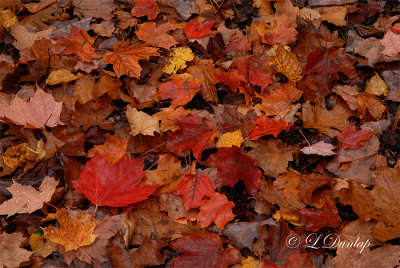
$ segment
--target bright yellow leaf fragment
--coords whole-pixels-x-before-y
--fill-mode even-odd
[[[163,68],[162,71],[168,74],[176,74],[178,70],[183,69],[187,67],[186,62],[191,61],[194,59],[194,54],[190,48],[186,47],[180,47],[176,49],[175,49],[166,64]]]
[[[219,139],[217,143],[217,148],[224,147],[230,147],[235,146],[240,147],[244,140],[242,134],[240,130],[236,130],[238,131],[230,132],[226,133],[222,135]]]
[[[46,83],[49,85],[53,85],[65,83],[70,82],[76,80],[82,76],[81,74],[75,75],[70,71],[65,69],[61,69],[59,70],[58,70],[51,72],[46,80]]]
[[[240,268],[257,268],[260,264],[261,262],[254,258],[250,256],[244,259],[242,259]]]
[[[4,10],[0,11],[0,26],[5,27],[3,28],[8,28],[15,24],[17,22],[17,18],[15,14],[11,11],[8,9],[6,10]]]

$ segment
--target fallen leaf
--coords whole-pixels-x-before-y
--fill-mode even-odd
[[[312,154],[324,156],[329,156],[337,154],[331,150],[333,150],[337,147],[329,143],[325,143],[324,141],[320,141],[316,143],[309,146],[303,147],[300,151],[305,154]]]
[[[187,211],[191,208],[198,208],[202,200],[205,196],[212,197],[215,192],[210,179],[208,176],[191,174],[188,174],[183,177],[181,182],[174,188],[174,192],[178,194],[183,196],[184,205]]]
[[[181,47],[174,49],[170,56],[170,57],[165,65],[162,70],[166,73],[169,74],[176,74],[177,70],[183,69],[187,67],[186,62],[191,61],[194,59],[194,55],[192,51],[189,47]]]
[[[76,191],[83,194],[88,200],[97,206],[103,206],[122,207],[145,200],[160,186],[157,185],[150,185],[139,187],[138,186],[144,175],[143,166],[144,168],[144,158],[127,160],[125,159],[121,159],[111,167],[105,158],[103,158],[99,155],[97,155],[86,163],[85,167],[82,168],[79,180],[73,182]]]
[[[237,130],[233,132],[229,132],[222,134],[217,142],[217,148],[224,147],[231,147],[233,146],[240,147],[241,145],[244,141],[242,134],[240,130]]]
[[[148,59],[152,56],[160,56],[156,48],[145,46],[147,45],[132,45],[130,46],[123,40],[114,44],[114,52],[110,52],[104,55],[104,64],[113,64],[114,70],[118,77],[119,77],[125,74],[131,77],[140,78],[140,74],[142,69],[138,62],[140,60]]]
[[[170,35],[169,36],[166,32],[176,29],[176,26],[168,22],[162,24],[157,27],[155,22],[148,22],[138,25],[139,31],[136,32],[136,34],[140,40],[144,41],[147,44],[167,49],[177,44],[176,40]]]
[[[368,82],[366,88],[364,92],[378,96],[382,95],[387,96],[389,92],[389,89],[384,80],[376,73]]]
[[[194,77],[188,73],[178,74],[171,76],[171,80],[162,84],[161,85],[156,95],[154,96],[158,96],[162,99],[170,99],[172,100],[171,104],[171,108],[175,108],[180,105],[184,105],[188,103],[197,93],[200,89],[200,80]]]
[[[184,32],[187,37],[198,39],[214,33],[214,31],[211,31],[211,27],[212,28],[216,21],[207,21],[201,24],[200,23],[197,19],[194,19],[184,27]]]
[[[127,152],[128,142],[128,138],[121,139],[118,135],[111,135],[107,133],[103,136],[105,136],[105,143],[101,145],[96,145],[91,149],[88,152],[88,157],[93,157],[97,154],[101,155],[104,158],[108,161],[111,166],[118,162]]]
[[[22,248],[20,248],[20,244],[25,240],[22,233],[18,232],[13,233],[9,234],[4,231],[0,236],[0,246],[2,249],[0,252],[0,267],[19,267],[20,263],[28,261],[33,252],[27,250]]]
[[[232,187],[240,180],[242,180],[246,186],[248,193],[254,196],[257,196],[257,192],[260,188],[260,180],[262,175],[260,171],[257,167],[257,160],[252,159],[249,155],[240,152],[239,147],[233,146],[235,147],[222,147],[218,149],[217,153],[211,155],[209,159],[202,164],[216,167],[218,170],[217,177],[213,181],[215,186],[219,189],[223,186],[228,186]]]
[[[175,258],[171,261],[172,268],[183,267],[191,267],[191,266],[215,268],[219,267],[224,268],[232,264],[238,263],[239,261],[230,251],[229,249],[224,249],[220,238],[217,234],[211,233],[207,233],[203,234],[186,236],[177,240],[172,242],[170,246],[174,250],[183,253],[182,255]]]
[[[115,2],[106,0],[99,0],[94,2],[91,0],[72,0],[71,4],[73,5],[74,9],[74,15],[76,15],[80,17],[89,18],[95,17],[96,18],[101,18],[105,20],[111,20],[112,18],[113,11],[118,8],[118,6]]]
[[[331,205],[324,204],[322,208],[319,210],[304,208],[297,211],[296,213],[307,221],[305,229],[313,232],[317,232],[320,228],[325,227],[330,227],[334,228],[338,227],[341,222],[339,215],[338,209],[334,206],[329,206]]]
[[[383,52],[383,54],[390,57],[393,56],[398,55],[399,52],[400,54],[400,44],[399,46],[400,40],[400,23],[396,23],[393,27],[390,27],[388,31],[385,34],[383,38],[380,42],[385,48]]]
[[[272,135],[276,137],[283,131],[288,131],[290,128],[292,124],[284,121],[277,121],[268,117],[262,116],[260,116],[255,118],[254,122],[256,125],[252,130],[248,137],[245,139],[250,140],[256,140],[264,136],[268,135]]]
[[[80,75],[75,75],[70,71],[65,69],[61,69],[59,70],[58,70],[51,72],[46,80],[46,83],[49,85],[55,85],[65,83],[67,83],[78,79],[82,76]]]
[[[301,80],[303,77],[303,72],[301,64],[294,53],[285,49],[282,45],[279,45],[275,52],[275,56],[271,59],[269,63],[271,64],[275,64],[275,69],[276,67],[277,71],[283,73],[289,80],[293,82],[297,82]]]
[[[8,215],[8,217],[18,213],[31,213],[37,210],[42,208],[44,204],[50,201],[54,193],[59,182],[52,177],[46,176],[40,186],[38,191],[30,185],[26,186],[15,182],[9,187],[6,189],[12,194],[12,198],[4,202],[0,206],[0,215]]]
[[[205,149],[215,147],[214,143],[214,139],[217,135],[217,134],[211,121],[203,117],[196,116],[191,114],[189,114],[184,117],[178,119],[172,120],[181,128],[171,133],[168,134],[168,140],[167,145],[168,149],[173,151],[182,152],[186,150],[192,150],[195,157],[199,160],[201,159],[201,154]]]
[[[9,28],[15,24],[18,20],[16,16],[11,10],[7,9],[8,10],[1,10],[0,13],[0,26],[4,27],[5,28]]]
[[[160,11],[160,10],[156,2],[152,0],[136,0],[135,2],[136,4],[134,8],[132,8],[131,13],[133,16],[138,17],[147,16],[149,20],[152,20],[156,18]]]
[[[0,105],[0,115],[4,115],[0,119],[0,121],[6,123],[6,122],[24,126],[25,128],[38,129],[43,129],[46,127],[53,127],[64,124],[59,119],[62,108],[62,103],[55,101],[53,96],[44,92],[41,88],[37,88],[36,92],[29,102],[27,102],[17,96],[7,105]]]
[[[359,149],[363,147],[361,143],[360,142],[364,140],[368,140],[375,133],[362,129],[357,131],[354,125],[349,125],[349,126],[345,128],[342,132],[338,134],[337,138],[341,145],[344,149]]]
[[[88,214],[78,215],[74,220],[70,215],[66,209],[58,209],[54,216],[55,216],[60,225],[59,229],[53,226],[42,228],[45,234],[45,237],[49,238],[53,242],[59,244],[65,247],[65,251],[75,250],[80,247],[92,244],[98,235],[91,234],[95,228],[98,221]],[[75,234],[72,237],[71,234]]]
[[[154,132],[160,133],[159,126],[159,120],[155,117],[153,117],[141,111],[139,111],[135,108],[128,106],[126,111],[126,115],[129,123],[130,125],[131,130],[130,134],[134,136],[140,134],[154,136]]]

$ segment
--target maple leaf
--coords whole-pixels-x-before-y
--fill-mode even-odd
[[[113,64],[114,70],[118,77],[125,74],[131,77],[140,78],[140,74],[142,69],[138,62],[140,60],[148,59],[152,56],[159,56],[159,53],[157,52],[157,48],[149,47],[145,45],[132,45],[130,46],[123,40],[114,44],[114,52],[111,52],[104,55],[104,63],[109,64]]]
[[[191,101],[192,99],[200,89],[200,80],[187,73],[179,74],[171,76],[171,81],[162,84],[159,88],[158,93],[154,96],[159,96],[162,100],[168,99],[172,100],[171,104],[171,108],[175,108],[180,105],[184,105]]]
[[[136,5],[133,9],[132,7],[131,13],[133,16],[138,17],[147,16],[149,20],[152,20],[156,18],[160,11],[160,10],[156,2],[152,0],[137,0],[135,1]]]
[[[242,180],[246,186],[247,190],[251,195],[256,196],[258,191],[260,187],[260,180],[262,176],[261,172],[257,167],[257,160],[254,160],[246,154],[240,152],[239,148],[235,146],[231,147],[222,147],[218,149],[217,153],[211,155],[209,159],[202,163],[209,166],[215,166],[218,170],[217,176],[214,180],[214,183],[217,188],[221,188],[223,186],[228,186],[232,187],[240,180]]]
[[[0,236],[0,249],[1,247],[0,256],[0,267],[19,267],[20,263],[28,261],[33,252],[27,250],[20,247],[21,243],[26,239],[21,232],[15,232],[10,234],[3,232]]]
[[[155,117],[153,117],[141,111],[137,111],[137,109],[133,108],[129,105],[127,108],[126,115],[131,128],[131,134],[134,136],[138,134],[140,134],[154,136],[154,132],[159,132],[159,120]]]
[[[305,154],[314,154],[324,156],[329,156],[337,154],[331,150],[336,148],[337,147],[331,144],[327,143],[323,142],[325,141],[320,141],[316,143],[306,147],[303,147],[300,151],[304,153]]]
[[[335,228],[340,225],[341,221],[338,210],[335,206],[331,206],[325,203],[320,210],[305,208],[300,209],[295,213],[305,219],[307,222],[305,229],[314,232],[318,231],[321,227],[330,227]]]
[[[126,154],[129,140],[128,138],[124,138],[122,139],[117,135],[111,135],[108,133],[104,134],[105,139],[105,143],[101,145],[96,145],[91,149],[88,152],[88,157],[92,158],[93,157],[97,154],[101,155],[104,158],[108,161],[111,166],[115,164],[117,162]]]
[[[83,194],[88,200],[97,206],[103,206],[122,207],[145,200],[160,186],[157,185],[150,185],[139,187],[138,186],[144,176],[144,158],[136,159],[121,159],[111,167],[105,158],[99,155],[97,155],[86,163],[85,167],[82,168],[79,180],[73,182],[76,191]]]
[[[2,104],[0,101],[0,121],[6,123],[13,123],[17,125],[21,125],[26,128],[37,129],[43,129],[46,127],[53,127],[64,124],[59,119],[62,109],[62,102],[56,102],[53,96],[44,92],[41,88],[38,88],[32,98],[27,102],[17,96],[8,104]]]
[[[198,39],[214,33],[215,32],[210,30],[216,22],[217,21],[207,21],[201,24],[200,23],[197,19],[196,19],[188,23],[184,28],[184,32],[188,37]]]
[[[274,25],[270,26],[263,21],[262,20],[257,28],[257,31],[261,37],[262,42],[272,45],[279,44],[284,45],[289,44],[296,41],[296,37],[297,33],[296,29],[292,27],[289,27],[289,17],[285,14],[283,15],[274,17]]]
[[[71,29],[69,37],[67,38],[64,37],[56,38],[57,43],[65,47],[63,54],[67,55],[76,54],[80,60],[84,62],[92,62],[95,60],[102,58],[101,54],[96,53],[95,49],[93,46],[95,40],[83,29],[81,29],[71,24]]]
[[[6,215],[11,216],[17,213],[31,213],[37,210],[42,208],[44,204],[50,201],[58,183],[53,177],[46,176],[43,181],[39,188],[40,191],[38,191],[30,185],[26,186],[13,181],[13,184],[6,189],[12,194],[12,198],[0,204],[0,215]]]
[[[363,146],[360,142],[364,140],[367,140],[374,135],[374,133],[367,130],[362,129],[358,130],[353,126],[355,125],[350,125],[344,129],[341,133],[339,133],[337,137],[339,142],[340,142],[342,147],[346,149],[359,149],[363,147]]]
[[[230,249],[223,249],[221,239],[219,235],[212,233],[207,233],[203,234],[186,236],[174,241],[169,246],[174,250],[184,254],[175,258],[171,262],[172,268],[185,267],[200,267],[221,268],[225,268],[233,264],[238,263],[239,259],[232,254]]]
[[[293,123],[288,123],[284,121],[277,121],[268,117],[260,116],[255,118],[254,122],[256,125],[246,139],[249,140],[256,140],[263,136],[268,135],[274,135],[274,138],[278,136],[280,132],[289,130],[292,124]]]
[[[187,211],[191,208],[195,208],[199,207],[202,200],[205,196],[209,197],[213,196],[215,192],[210,179],[208,176],[202,175],[186,174],[182,179],[182,180],[174,189],[178,195],[182,195],[183,199],[184,205]]]
[[[178,119],[173,120],[180,128],[180,129],[168,134],[168,139],[167,146],[169,150],[177,151],[179,153],[185,150],[192,150],[194,155],[197,159],[201,159],[201,154],[205,149],[215,147],[214,143],[214,139],[217,135],[217,132],[215,130],[211,121],[205,118],[190,114]]]
[[[383,38],[380,42],[385,48],[383,52],[384,55],[391,57],[399,54],[400,52],[400,23],[396,23],[391,27],[389,29],[385,34]]]
[[[234,217],[231,209],[235,206],[232,201],[228,201],[227,197],[224,194],[216,193],[208,200],[203,200],[200,205],[200,211],[197,217],[197,219],[200,223],[203,228],[208,227],[213,221],[218,228],[222,231],[226,223],[230,222]]]
[[[97,235],[91,234],[95,228],[98,221],[90,215],[86,213],[78,215],[74,220],[70,215],[66,209],[58,209],[54,216],[55,216],[60,225],[59,229],[53,226],[42,228],[45,234],[45,237],[49,238],[53,242],[65,246],[65,251],[75,250],[83,246],[89,245],[93,243],[97,237]]]
[[[136,32],[136,34],[140,40],[145,41],[146,44],[152,45],[163,48],[168,49],[172,46],[177,44],[176,40],[171,36],[165,33],[168,31],[176,29],[176,26],[168,22],[162,24],[157,27],[155,22],[147,22],[142,24],[138,25],[139,31]]]

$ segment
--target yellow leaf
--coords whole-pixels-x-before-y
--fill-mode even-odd
[[[135,108],[128,106],[127,109],[126,114],[131,130],[131,134],[134,136],[138,134],[140,134],[154,136],[154,132],[160,133],[159,124],[159,120],[155,117],[153,117],[141,111],[139,111]]]
[[[378,96],[382,95],[387,96],[389,92],[388,86],[387,85],[383,79],[376,73],[376,75],[369,80],[367,84],[365,92],[368,93],[373,94]]]
[[[240,130],[237,130],[237,131],[225,133],[220,137],[217,143],[217,148],[224,147],[230,147],[235,146],[240,147],[242,143],[244,140],[242,134]]]
[[[294,54],[290,51],[286,50],[282,45],[279,45],[275,52],[276,52],[275,57],[270,60],[270,64],[275,64],[276,66],[277,71],[280,72],[286,76],[289,80],[293,82],[297,82],[301,80],[303,76],[302,71],[302,67],[295,54]]]
[[[66,251],[76,250],[80,247],[89,245],[94,242],[98,235],[93,235],[92,233],[95,228],[98,221],[90,215],[86,213],[79,215],[74,219],[70,216],[67,210],[63,209],[57,209],[55,216],[61,227],[58,228],[51,226],[44,228],[42,228],[46,237],[50,239],[53,242],[64,246]]]
[[[43,230],[39,228],[30,235],[29,242],[31,248],[35,253],[35,255],[43,256],[41,257],[45,258],[51,254],[58,249],[58,245],[55,243],[49,240],[45,240],[44,238],[44,234]]]
[[[258,267],[258,266],[260,263],[261,262],[256,259],[250,256],[244,259],[242,259],[240,268],[254,268]]]
[[[81,74],[77,75],[75,75],[70,71],[65,69],[61,69],[59,70],[58,70],[51,72],[46,80],[46,83],[49,85],[53,85],[70,82],[76,80],[82,76]]]
[[[190,48],[186,47],[180,47],[176,49],[175,49],[172,54],[167,63],[163,68],[162,71],[168,74],[176,74],[177,70],[183,69],[187,67],[186,62],[188,61],[192,61],[194,58],[194,54]]]
[[[278,211],[273,214],[273,218],[277,221],[278,221],[281,219],[285,220],[296,226],[304,226],[306,222],[300,217],[295,214],[288,213],[280,211]]]
[[[11,11],[8,9],[6,10],[4,10],[0,11],[0,26],[5,27],[3,28],[8,28],[15,24],[17,22],[17,18],[15,14]]]

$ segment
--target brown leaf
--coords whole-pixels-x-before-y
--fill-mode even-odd
[[[19,264],[23,262],[28,261],[33,252],[20,248],[20,244],[26,239],[23,236],[23,234],[18,232],[10,234],[4,232],[0,236],[0,248],[2,249],[0,252],[0,266],[5,267],[19,267]]]

